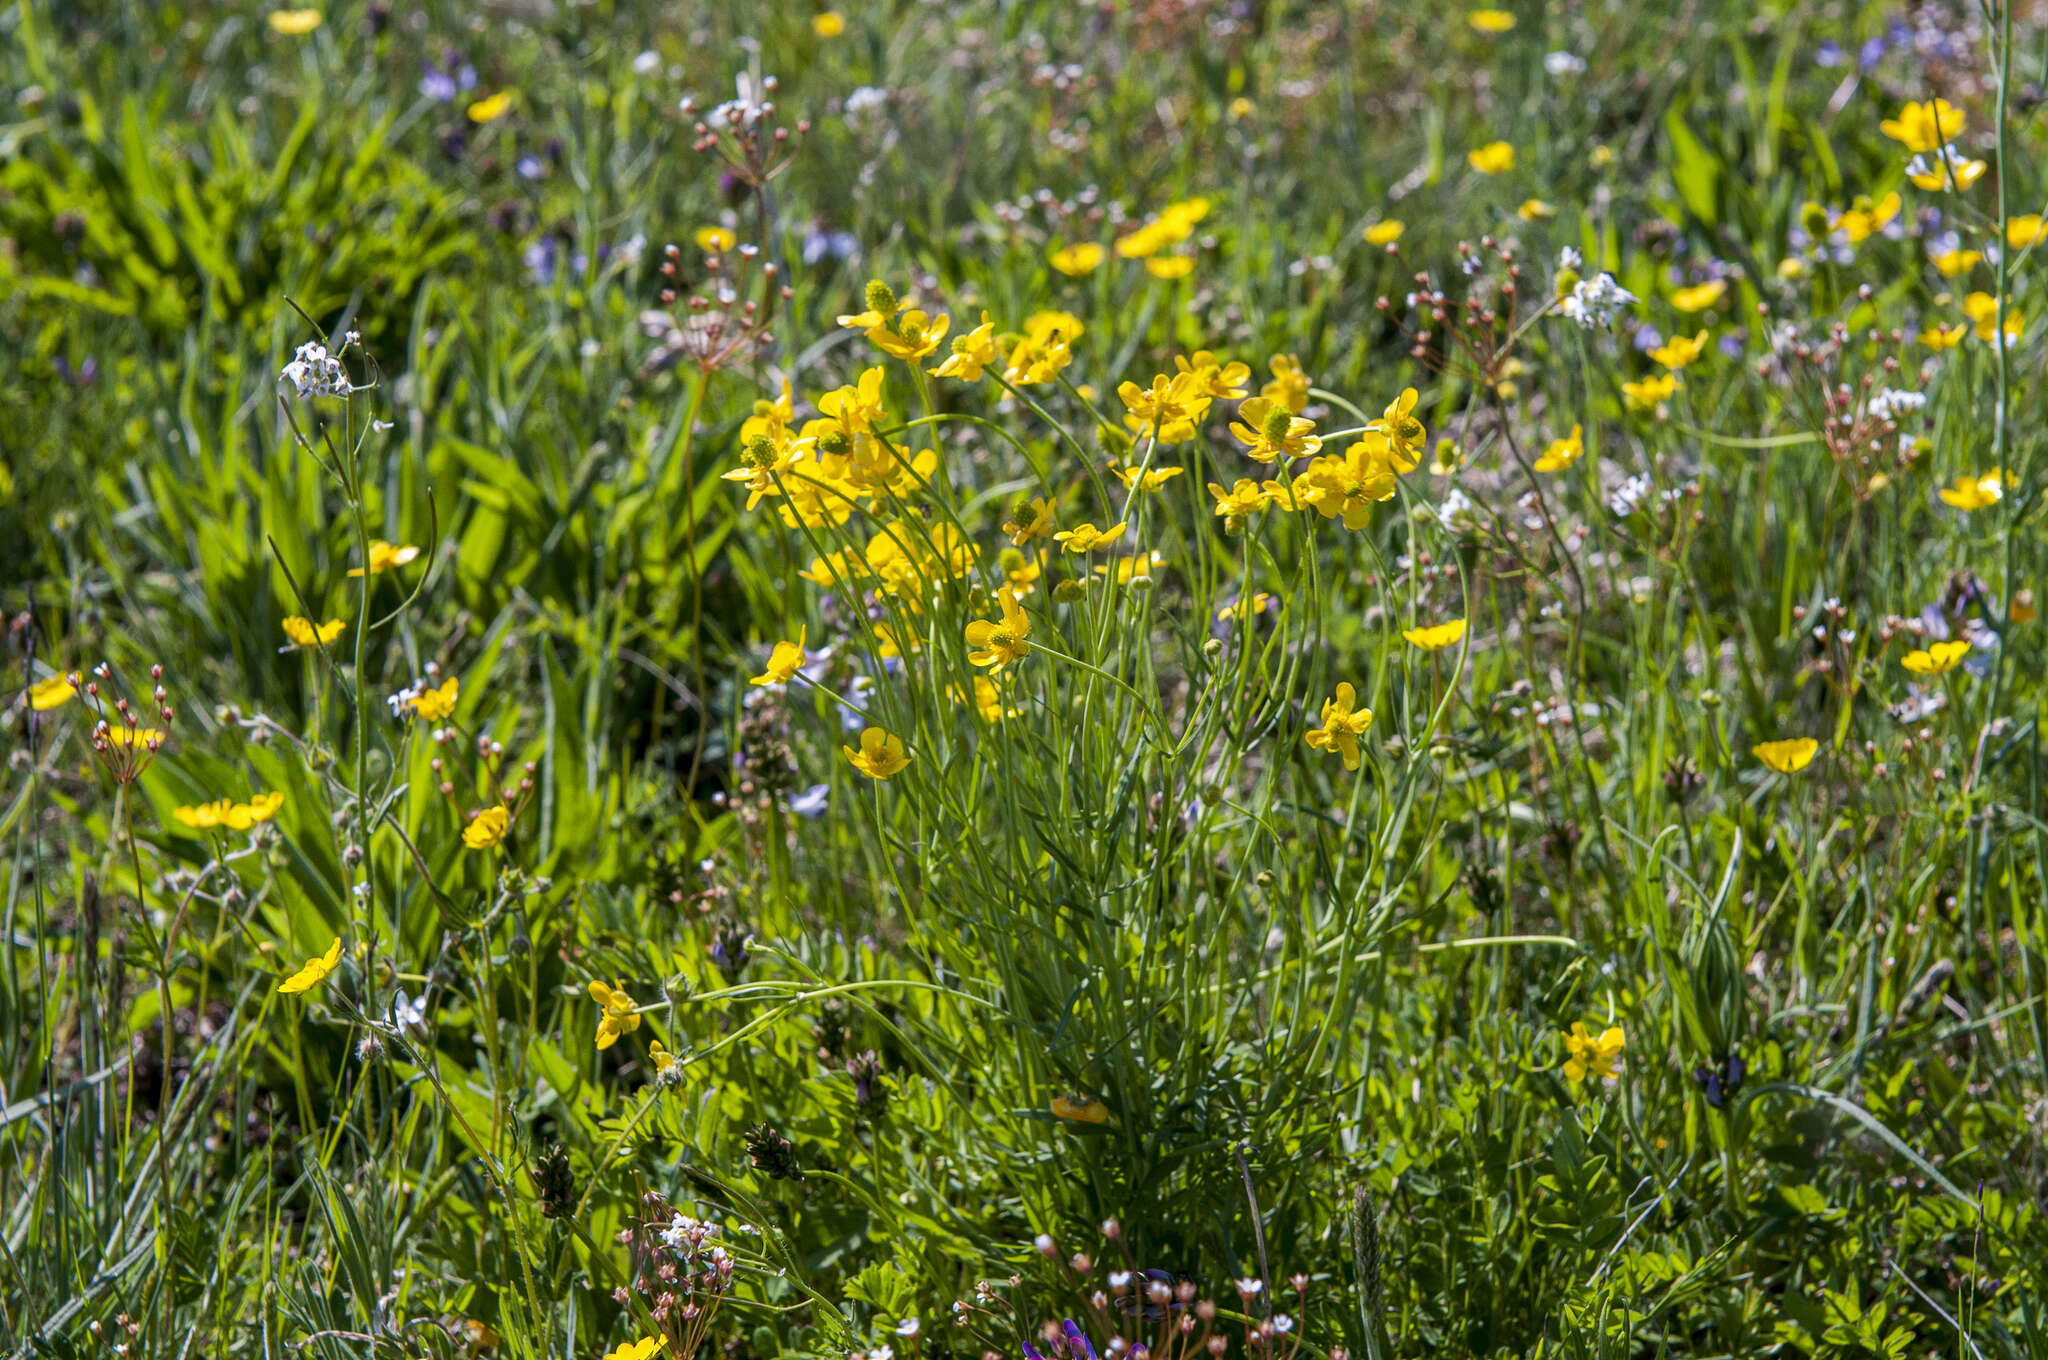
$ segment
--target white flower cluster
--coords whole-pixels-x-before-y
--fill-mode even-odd
[[[693,1257],[705,1250],[711,1239],[719,1235],[719,1226],[678,1212],[660,1234],[664,1244],[677,1253],[686,1257]]]
[[[1622,307],[1640,301],[1637,297],[1619,285],[1611,274],[1604,272],[1593,278],[1579,280],[1561,305],[1562,314],[1584,328],[1604,328],[1612,324],[1616,312]]]
[[[1625,518],[1633,514],[1652,493],[1654,488],[1649,478],[1643,475],[1636,475],[1631,477],[1615,490],[1609,500],[1610,511],[1616,518]]]
[[[1439,523],[1455,532],[1468,532],[1478,528],[1480,524],[1478,513],[1472,502],[1461,489],[1453,487],[1433,512]]]
[[[1887,387],[1879,390],[1868,402],[1867,409],[1870,415],[1880,419],[1897,421],[1902,414],[1919,411],[1925,408],[1927,401],[1926,393],[1891,389]]]
[[[342,363],[319,342],[309,342],[300,346],[293,361],[280,371],[280,382],[291,385],[301,398],[334,396],[347,397],[353,389]]]

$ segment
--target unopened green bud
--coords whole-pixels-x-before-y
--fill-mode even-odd
[[[1800,218],[1801,224],[1808,234],[1817,237],[1825,236],[1830,229],[1827,211],[1823,205],[1809,201],[1802,207]]]
[[[1067,579],[1059,582],[1053,587],[1052,594],[1054,600],[1059,603],[1074,603],[1084,598],[1086,591],[1086,583],[1073,579]]]

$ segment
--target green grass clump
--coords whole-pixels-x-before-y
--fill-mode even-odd
[[[2048,866],[2039,752],[2044,198],[2040,20],[2008,9],[1592,5],[1430,13],[1381,5],[934,5],[58,6],[27,0],[0,12],[0,401],[0,602],[11,616],[0,982],[0,1352],[11,1355],[892,1356],[1300,1360],[1410,1355],[2048,1357]]]

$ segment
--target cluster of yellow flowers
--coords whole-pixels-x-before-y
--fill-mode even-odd
[[[285,802],[285,795],[280,791],[255,796],[247,803],[235,803],[226,798],[194,806],[180,806],[173,809],[173,816],[184,826],[195,829],[225,828],[232,830],[247,830],[273,819]]]
[[[1155,277],[1168,280],[1181,278],[1192,272],[1194,261],[1192,254],[1170,252],[1191,238],[1196,226],[1208,215],[1211,206],[1208,199],[1199,197],[1168,204],[1149,221],[1120,236],[1113,245],[1119,258],[1143,261],[1148,272]],[[1060,273],[1076,278],[1094,272],[1105,260],[1107,253],[1100,243],[1084,241],[1059,246],[1050,252],[1049,261]]]
[[[861,592],[921,615],[931,586],[968,577],[980,564],[980,552],[951,516],[931,517],[906,509],[943,476],[935,449],[914,452],[891,436],[882,367],[870,367],[853,382],[817,398],[818,418],[798,423],[794,394],[786,380],[778,398],[759,402],[740,430],[740,463],[721,475],[746,487],[749,510],[772,498],[785,524],[810,533],[841,528],[861,509],[877,520],[864,542],[844,542],[818,553],[798,575],[817,586]],[[1185,468],[1154,463],[1160,449],[1194,439],[1218,401],[1239,402],[1230,430],[1251,461],[1274,466],[1281,476],[1207,485],[1228,531],[1240,531],[1250,517],[1276,504],[1364,529],[1374,505],[1393,499],[1399,475],[1415,470],[1427,437],[1414,388],[1406,388],[1339,453],[1323,453],[1324,437],[1306,415],[1313,381],[1293,355],[1271,358],[1271,377],[1253,397],[1249,365],[1198,350],[1143,386],[1126,380],[1118,389],[1136,466],[1112,458],[1108,469],[1131,497],[1160,491]],[[888,355],[914,366],[920,385],[926,376],[973,383],[991,374],[1010,391],[1056,379],[1069,364],[1082,323],[1066,313],[1040,312],[1015,333],[999,334],[987,314],[935,367],[923,367],[951,330],[950,317],[905,304],[879,280],[868,285],[865,310],[838,318]],[[1022,606],[1044,571],[1041,540],[1074,557],[1116,547],[1132,521],[1062,523],[1054,497],[1026,497],[1001,526],[1012,546],[1001,553],[995,615],[966,625],[969,661],[989,674],[975,677],[972,695],[955,685],[951,694],[993,724],[1009,715],[993,677],[1030,654],[1032,624]],[[851,767],[872,779],[889,779],[914,758],[895,735],[872,725],[842,751]],[[1357,740],[1372,719],[1369,709],[1355,708],[1347,686],[1340,706],[1325,705],[1323,729],[1310,740],[1358,767]],[[1209,206],[1197,199],[1165,210],[1120,250],[1142,252],[1185,236]],[[786,685],[806,661],[802,635],[777,643],[755,685]],[[1163,557],[1141,551],[1093,570],[1122,585],[1147,581]],[[874,625],[883,658],[917,650],[915,635],[882,620]],[[1410,631],[1415,646],[1434,650],[1463,635],[1463,621]]]

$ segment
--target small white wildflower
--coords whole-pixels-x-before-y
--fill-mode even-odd
[[[918,1318],[913,1316],[904,1319],[895,1329],[896,1335],[907,1338],[914,1338],[920,1334],[920,1322]]]
[[[1569,271],[1576,272],[1580,270],[1583,264],[1583,258],[1581,252],[1573,246],[1565,245],[1559,252],[1558,266],[1561,271]]]
[[[1467,531],[1478,527],[1478,516],[1473,503],[1459,488],[1453,487],[1434,511],[1434,515],[1442,525],[1455,531]]]
[[[1654,487],[1647,476],[1637,475],[1629,478],[1610,496],[1609,507],[1615,518],[1626,518],[1634,513],[1645,499],[1652,494]]]
[[[1618,284],[1611,274],[1603,273],[1593,278],[1580,280],[1563,302],[1561,310],[1567,318],[1586,328],[1603,328],[1612,324],[1615,313],[1624,306],[1640,300]]]
[[[292,362],[286,365],[280,373],[280,381],[291,385],[301,398],[331,396],[346,397],[353,390],[343,366],[320,342],[308,342],[299,347]]]
[[[887,90],[870,86],[861,86],[850,92],[844,102],[844,116],[849,123],[858,122],[870,113],[880,109],[886,105],[889,95]]]
[[[650,49],[639,53],[632,62],[632,69],[635,74],[643,76],[651,75],[661,68],[660,53]]]
[[[1569,51],[1559,50],[1548,53],[1544,59],[1544,66],[1548,74],[1554,77],[1561,77],[1583,73],[1586,68],[1584,59]]]
[[[1870,400],[1867,408],[1870,414],[1878,418],[1896,421],[1901,414],[1920,411],[1927,405],[1927,396],[1922,392],[1897,390],[1887,387],[1879,390]]]

